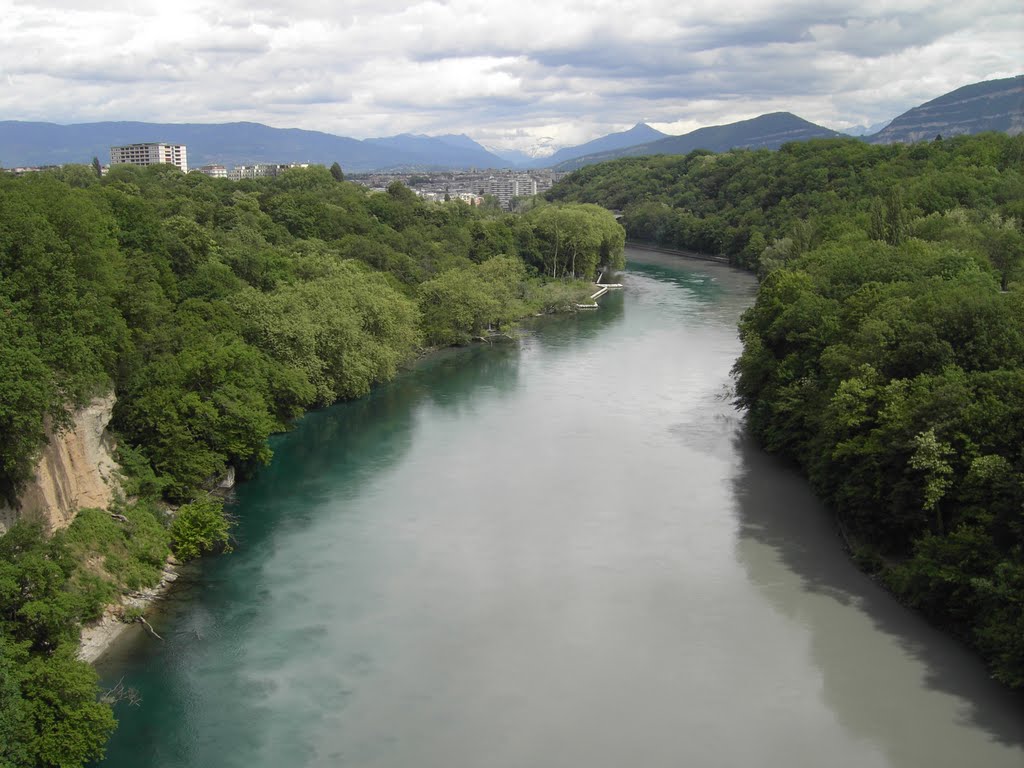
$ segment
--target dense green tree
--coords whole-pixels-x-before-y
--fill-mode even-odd
[[[593,280],[599,267],[623,268],[624,264],[624,247],[625,233],[609,212],[595,205],[560,206],[551,205],[535,208],[528,216],[542,242],[542,263],[544,272],[554,277],[579,277]]]
[[[21,483],[29,479],[34,471],[34,457],[45,436],[46,418],[61,406],[51,371],[43,361],[41,351],[31,327],[16,310],[15,306],[0,293],[0,357],[5,362],[0,376],[0,431],[5,437],[0,443],[0,498],[12,499]]]
[[[102,758],[105,744],[116,725],[110,706],[96,700],[98,676],[91,666],[75,658],[73,648],[57,652],[52,658],[30,657],[24,668],[21,681],[24,717],[30,737],[27,750],[35,757],[31,765],[64,768]]]
[[[80,615],[81,605],[73,593],[64,588],[74,565],[63,548],[56,544],[52,545],[44,539],[41,523],[25,523],[16,524],[0,540],[0,632],[16,643],[25,643],[32,651],[49,654],[75,637],[74,625]]]
[[[83,595],[70,588],[68,578],[79,567],[60,540],[47,541],[40,525],[21,522],[0,538],[0,765],[16,767],[75,766],[102,757],[103,747],[115,724],[109,705],[97,701],[97,676],[89,665],[76,659],[78,623],[83,607]]]
[[[224,549],[229,545],[229,523],[224,513],[222,502],[218,499],[208,495],[181,506],[175,514],[171,527],[172,544],[176,555],[183,560],[190,560],[206,553]]]
[[[794,223],[815,216],[821,228],[860,226],[882,242],[902,242],[915,215],[946,212],[960,205],[981,218],[993,212],[1024,221],[1024,176],[1019,158],[1024,156],[1024,139],[996,133],[909,146],[871,146],[854,139],[819,140],[785,145],[780,151],[738,150],[716,156],[698,150],[686,156],[649,156],[623,159],[586,167],[566,177],[549,192],[549,199],[562,202],[590,202],[625,211],[623,221],[629,237],[669,247],[713,253],[725,253],[741,266],[756,267],[757,248],[747,248],[756,231],[768,242],[792,236]]]

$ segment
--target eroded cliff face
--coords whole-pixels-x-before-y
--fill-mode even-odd
[[[67,527],[81,508],[107,508],[113,499],[117,484],[116,473],[118,466],[112,457],[113,443],[106,431],[116,398],[111,392],[107,397],[96,399],[74,413],[70,429],[60,433],[48,432],[49,440],[39,459],[34,478],[25,488],[14,506],[0,506],[0,533],[5,532],[18,518],[39,513],[51,532]]]

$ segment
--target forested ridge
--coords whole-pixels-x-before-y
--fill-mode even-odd
[[[0,173],[0,495],[10,502],[31,476],[49,425],[65,424],[71,409],[112,390],[118,395],[111,426],[118,438],[123,494],[111,511],[83,510],[68,529],[48,538],[39,523],[21,521],[0,539],[0,766],[73,766],[98,757],[115,724],[107,696],[98,701],[96,673],[75,658],[81,622],[97,617],[119,593],[154,585],[171,550],[182,560],[229,546],[229,527],[219,501],[205,492],[229,466],[244,474],[270,458],[267,437],[307,409],[363,395],[429,346],[460,344],[506,329],[519,318],[535,313],[570,309],[591,292],[590,282],[600,268],[622,266],[623,230],[605,210],[593,205],[541,205],[521,216],[478,210],[461,203],[426,203],[399,183],[375,194],[321,168],[293,169],[275,179],[235,182],[182,173],[171,166],[115,167],[101,180],[85,165],[17,178]]]
[[[758,271],[761,281],[756,302],[740,323],[744,350],[735,367],[738,402],[746,409],[749,428],[765,448],[797,463],[835,513],[858,561],[903,600],[968,641],[986,659],[994,676],[1013,687],[1024,687],[1024,235],[1024,137],[990,134],[909,145],[869,146],[853,140],[828,140],[786,145],[779,151],[694,152],[684,157],[644,157],[589,167],[565,179],[550,192],[551,199],[593,202],[623,210],[627,236],[666,246],[728,255],[734,263]]]

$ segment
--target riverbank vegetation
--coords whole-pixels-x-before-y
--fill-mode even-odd
[[[724,254],[762,277],[755,305],[740,324],[744,350],[735,367],[739,403],[747,409],[749,427],[764,447],[797,463],[835,512],[862,566],[882,579],[898,597],[971,643],[987,661],[995,677],[1014,687],[1024,687],[1024,234],[1024,136],[987,135],[881,147],[847,139],[789,144],[777,152],[755,151],[625,159],[582,169],[552,189],[552,199],[594,202],[623,209],[628,236],[672,247]]]
[[[0,539],[0,766],[72,766],[97,757],[114,724],[109,705],[97,701],[96,674],[75,658],[80,622],[96,618],[123,591],[155,586],[171,551],[183,560],[230,546],[222,503],[206,493],[230,467],[242,476],[270,458],[268,436],[308,409],[364,395],[429,345],[457,344],[507,330],[519,317],[570,308],[587,297],[598,269],[622,266],[624,234],[611,215],[595,206],[542,205],[523,217],[478,210],[461,203],[426,203],[400,183],[375,194],[324,168],[294,169],[277,178],[235,183],[169,168],[116,166],[101,180],[87,165],[66,167],[17,179],[0,173],[0,498],[12,501],[31,476],[49,427],[66,425],[70,409],[112,389],[118,395],[111,426],[118,436],[125,497],[112,511],[86,510],[63,532],[48,538],[42,526],[25,520]]]

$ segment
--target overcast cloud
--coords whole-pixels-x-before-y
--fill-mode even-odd
[[[573,145],[644,120],[671,134],[784,109],[836,129],[887,120],[911,107],[967,83],[1024,73],[1024,8],[1019,0],[912,0],[897,5],[879,0],[790,0],[770,3],[746,0],[685,6],[674,0],[519,0],[513,4],[490,0],[341,0],[333,10],[311,0],[282,3],[260,0],[152,2],[148,0],[41,0],[31,3],[0,0],[0,118],[66,123],[111,120],[175,122],[257,121],[278,127],[301,127],[361,138],[401,133],[464,133],[490,147],[527,149]]]

